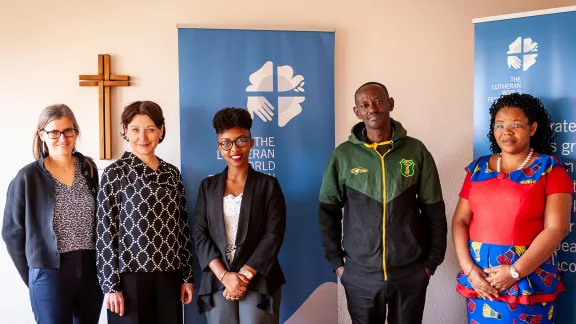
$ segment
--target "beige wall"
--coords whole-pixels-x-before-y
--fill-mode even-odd
[[[113,54],[113,73],[133,75],[134,85],[115,92],[113,125],[119,124],[119,108],[130,101],[143,99],[156,100],[166,111],[168,138],[160,147],[158,155],[179,166],[179,145],[177,43],[176,23],[250,25],[265,27],[302,26],[336,28],[336,142],[344,142],[350,128],[356,121],[351,110],[353,93],[358,85],[371,79],[385,83],[396,100],[396,108],[392,115],[403,123],[410,135],[422,139],[434,156],[440,171],[449,219],[454,208],[465,165],[471,158],[472,146],[473,58],[473,31],[472,18],[576,4],[576,0],[495,0],[473,1],[454,0],[432,1],[419,0],[405,1],[370,0],[350,1],[305,0],[187,1],[183,0],[138,1],[0,0],[0,106],[4,115],[2,129],[4,150],[0,178],[0,208],[4,206],[7,186],[19,168],[31,160],[30,145],[38,113],[44,106],[57,102],[68,103],[76,113],[84,134],[79,149],[86,154],[97,157],[97,96],[95,88],[79,88],[76,76],[96,73],[96,53]],[[458,265],[450,243],[446,260],[434,277],[429,289],[424,323],[464,323],[464,301],[453,291]],[[33,323],[25,287],[21,282],[1,242],[0,246],[0,323]],[[124,144],[118,135],[114,141],[116,158],[121,153]],[[343,308],[340,323],[349,323]],[[103,167],[109,163],[100,161],[98,166]]]

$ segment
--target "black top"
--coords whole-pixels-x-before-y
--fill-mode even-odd
[[[55,184],[54,179],[44,166],[44,156],[22,168],[11,182],[8,188],[3,220],[2,233],[8,252],[18,271],[23,281],[28,285],[28,267],[59,269],[60,265],[60,255],[53,224],[54,220],[55,196]],[[80,163],[80,169],[89,186],[95,201],[98,188],[98,173],[96,165],[85,158],[82,154],[75,151],[74,155]]]
[[[130,272],[151,272],[181,269],[184,283],[193,283],[193,276],[191,262],[191,243],[185,193],[179,170],[174,166],[159,159],[159,167],[155,172],[132,153],[125,152],[122,158],[106,168],[102,176],[98,197],[97,218],[97,262],[100,284],[104,293],[122,291],[119,273]]]
[[[237,246],[233,260],[230,265],[225,256],[227,244],[227,239],[224,222],[223,199],[226,186],[227,168],[221,173],[204,179],[201,183],[196,204],[194,235],[196,250],[202,272],[200,286],[198,290],[198,303],[200,313],[208,311],[214,306],[210,294],[224,289],[223,285],[210,269],[209,263],[218,257],[229,271],[237,272],[245,263],[258,272],[248,285],[248,291],[260,293],[260,301],[258,306],[265,311],[272,312],[272,297],[286,281],[278,260],[278,256],[284,237],[286,225],[286,204],[280,185],[276,178],[256,171],[250,168],[245,185],[241,204],[235,245]]]

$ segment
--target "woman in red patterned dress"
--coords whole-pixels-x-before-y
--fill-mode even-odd
[[[457,291],[467,298],[468,323],[518,323],[541,324],[554,323],[556,295],[564,289],[558,277],[556,247],[569,232],[572,191],[572,182],[563,163],[558,159],[549,155],[554,151],[550,117],[540,100],[528,94],[513,93],[499,98],[490,109],[491,120],[489,138],[493,155],[482,156],[469,165],[452,223],[453,239],[461,268],[458,277]]]

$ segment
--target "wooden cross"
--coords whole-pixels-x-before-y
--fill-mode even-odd
[[[98,54],[98,75],[79,75],[79,86],[98,86],[99,100],[99,130],[100,134],[99,138],[100,142],[100,160],[112,160],[111,141],[111,87],[118,86],[130,86],[130,77],[123,75],[112,75],[111,72],[110,55],[106,54]]]

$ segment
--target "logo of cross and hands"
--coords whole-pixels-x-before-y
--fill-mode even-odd
[[[532,40],[532,38],[527,38],[517,37],[515,41],[514,41],[508,46],[509,50],[507,52],[507,63],[509,68],[518,69],[522,68],[523,71],[526,71],[532,66],[536,63],[536,59],[538,56],[538,43]]]
[[[302,112],[302,108],[301,103],[305,101],[304,92],[304,77],[301,75],[294,75],[294,71],[292,67],[287,65],[274,67],[274,63],[268,60],[262,67],[250,75],[249,80],[251,84],[245,89],[248,94],[247,103],[247,108],[253,119],[256,115],[264,122],[272,121],[275,114],[278,116],[278,123],[279,127],[283,127],[295,117]]]

